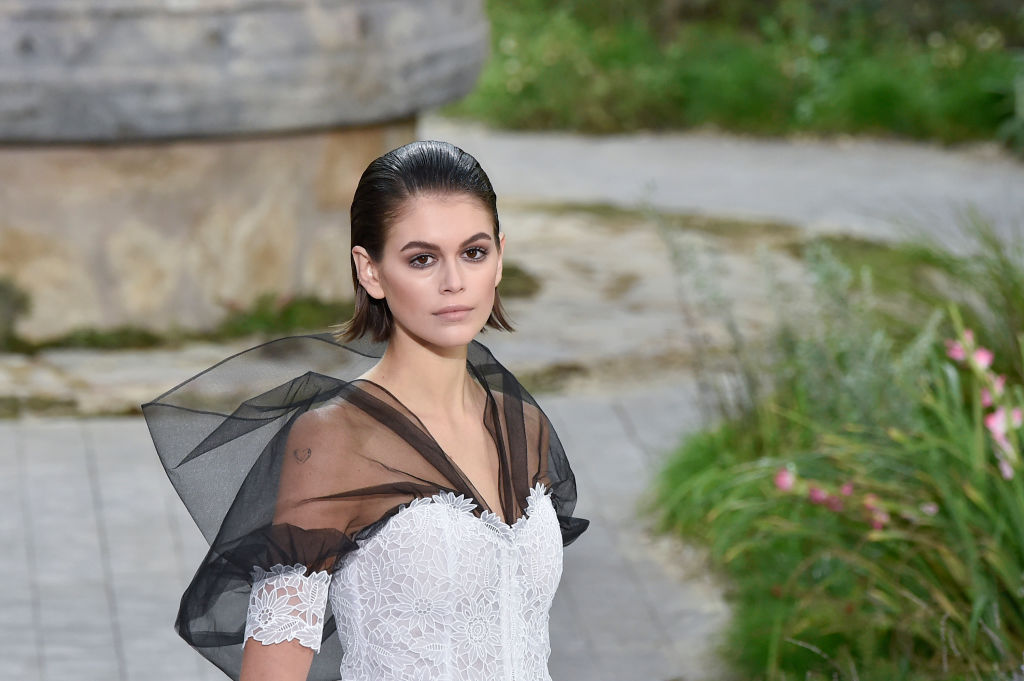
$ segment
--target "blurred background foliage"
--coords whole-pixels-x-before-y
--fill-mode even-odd
[[[488,9],[492,22],[493,53],[474,92],[445,111],[450,115],[474,118],[495,126],[520,129],[563,129],[597,133],[701,127],[756,134],[824,134],[861,133],[954,142],[995,139],[1024,150],[1024,4],[1007,0],[913,2],[909,0],[844,2],[839,0],[587,0],[489,0]]]
[[[1007,243],[995,238],[991,225],[975,214],[965,216],[962,237],[976,248],[972,257],[956,257],[927,242],[902,246],[908,264],[901,289],[877,285],[871,267],[850,268],[850,261],[825,243],[810,243],[802,254],[811,275],[812,304],[797,310],[780,302],[768,344],[737,343],[733,365],[740,399],[725,399],[714,391],[700,395],[719,422],[687,438],[665,464],[654,486],[651,506],[662,527],[707,545],[711,563],[729,577],[733,615],[724,648],[743,679],[1021,680],[1024,645],[1024,470],[1021,457],[1024,440],[1024,237]],[[706,314],[732,315],[712,298],[690,301]],[[969,359],[953,356],[953,338]],[[783,286],[774,299],[795,300]],[[1005,430],[1006,446],[999,445],[998,430]]]

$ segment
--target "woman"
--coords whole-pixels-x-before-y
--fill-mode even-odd
[[[572,517],[576,497],[574,477],[553,429],[533,399],[474,337],[485,326],[511,331],[497,294],[505,239],[499,228],[495,193],[475,158],[444,142],[415,142],[373,160],[360,179],[351,208],[354,315],[336,340],[324,335],[280,339],[237,354],[142,407],[159,453],[173,483],[212,546],[183,598],[176,626],[182,637],[230,675],[245,681],[318,678],[362,681],[548,679],[548,611],[561,574],[562,548],[586,530],[587,520]],[[229,413],[211,406],[241,381],[256,378],[255,394]]]

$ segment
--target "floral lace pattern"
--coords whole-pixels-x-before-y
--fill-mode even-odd
[[[346,681],[478,681],[496,679],[523,681],[550,681],[547,665],[549,654],[549,610],[562,572],[562,542],[558,520],[545,486],[539,482],[530,492],[525,514],[510,526],[489,510],[473,516],[476,505],[470,498],[448,492],[413,500],[347,557],[331,579],[328,597],[333,610],[344,652],[340,673]],[[295,628],[303,631],[310,618],[296,609],[289,615],[303,623]],[[320,583],[322,573],[304,579],[296,565],[290,576]],[[250,620],[258,616],[252,600],[250,606]]]
[[[489,510],[475,517],[473,500],[447,492],[415,500],[394,516],[386,526],[349,556],[333,577],[330,598],[345,651],[341,677],[358,681],[394,681],[412,679],[551,681],[546,667],[549,654],[548,613],[562,570],[562,543],[557,517],[542,483],[531,489],[525,514],[510,526]]]
[[[257,566],[252,569],[253,586],[250,596],[246,622],[245,639],[251,638],[264,644],[278,643],[288,640],[297,640],[303,645],[319,652],[321,641],[325,607],[328,596],[330,576],[325,570],[305,577],[306,567],[300,564],[289,566],[277,564],[268,572]]]

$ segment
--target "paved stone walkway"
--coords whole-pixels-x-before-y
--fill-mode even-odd
[[[630,134],[595,137],[553,132],[524,133],[495,131],[473,124],[426,116],[419,125],[420,137],[449,140],[477,156],[491,177],[499,197],[506,200],[601,203],[630,207],[645,205],[660,211],[779,220],[814,232],[851,233],[875,239],[899,239],[923,232],[933,235],[953,251],[964,246],[956,226],[969,206],[983,210],[1002,234],[1024,233],[1024,163],[991,145],[953,151],[918,143],[857,139],[829,141],[745,138],[707,133]]]
[[[0,421],[0,535],[2,575],[0,596],[0,678],[24,681],[194,681],[224,678],[177,637],[172,628],[178,597],[205,551],[205,543],[162,473],[142,418]],[[714,659],[714,634],[728,618],[719,589],[695,561],[688,570],[683,547],[658,548],[642,533],[644,521],[632,511],[658,463],[684,430],[700,424],[693,387],[683,380],[645,391],[619,396],[552,396],[542,400],[571,457],[579,487],[578,515],[592,519],[590,530],[566,550],[563,578],[551,616],[552,652],[550,667],[554,681],[653,681],[721,679],[723,674]]]

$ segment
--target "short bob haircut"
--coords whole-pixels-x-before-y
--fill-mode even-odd
[[[350,209],[351,246],[362,246],[374,261],[380,260],[389,226],[401,215],[409,200],[415,197],[465,195],[473,198],[492,214],[495,244],[498,248],[499,223],[495,193],[487,175],[474,157],[456,146],[443,141],[417,141],[390,151],[371,162],[359,180]],[[350,257],[354,290],[354,314],[349,321],[335,327],[335,337],[343,343],[370,334],[375,342],[389,340],[393,327],[393,318],[386,301],[372,298],[360,284],[354,258]],[[496,289],[492,311],[485,325],[501,330],[512,331]]]

